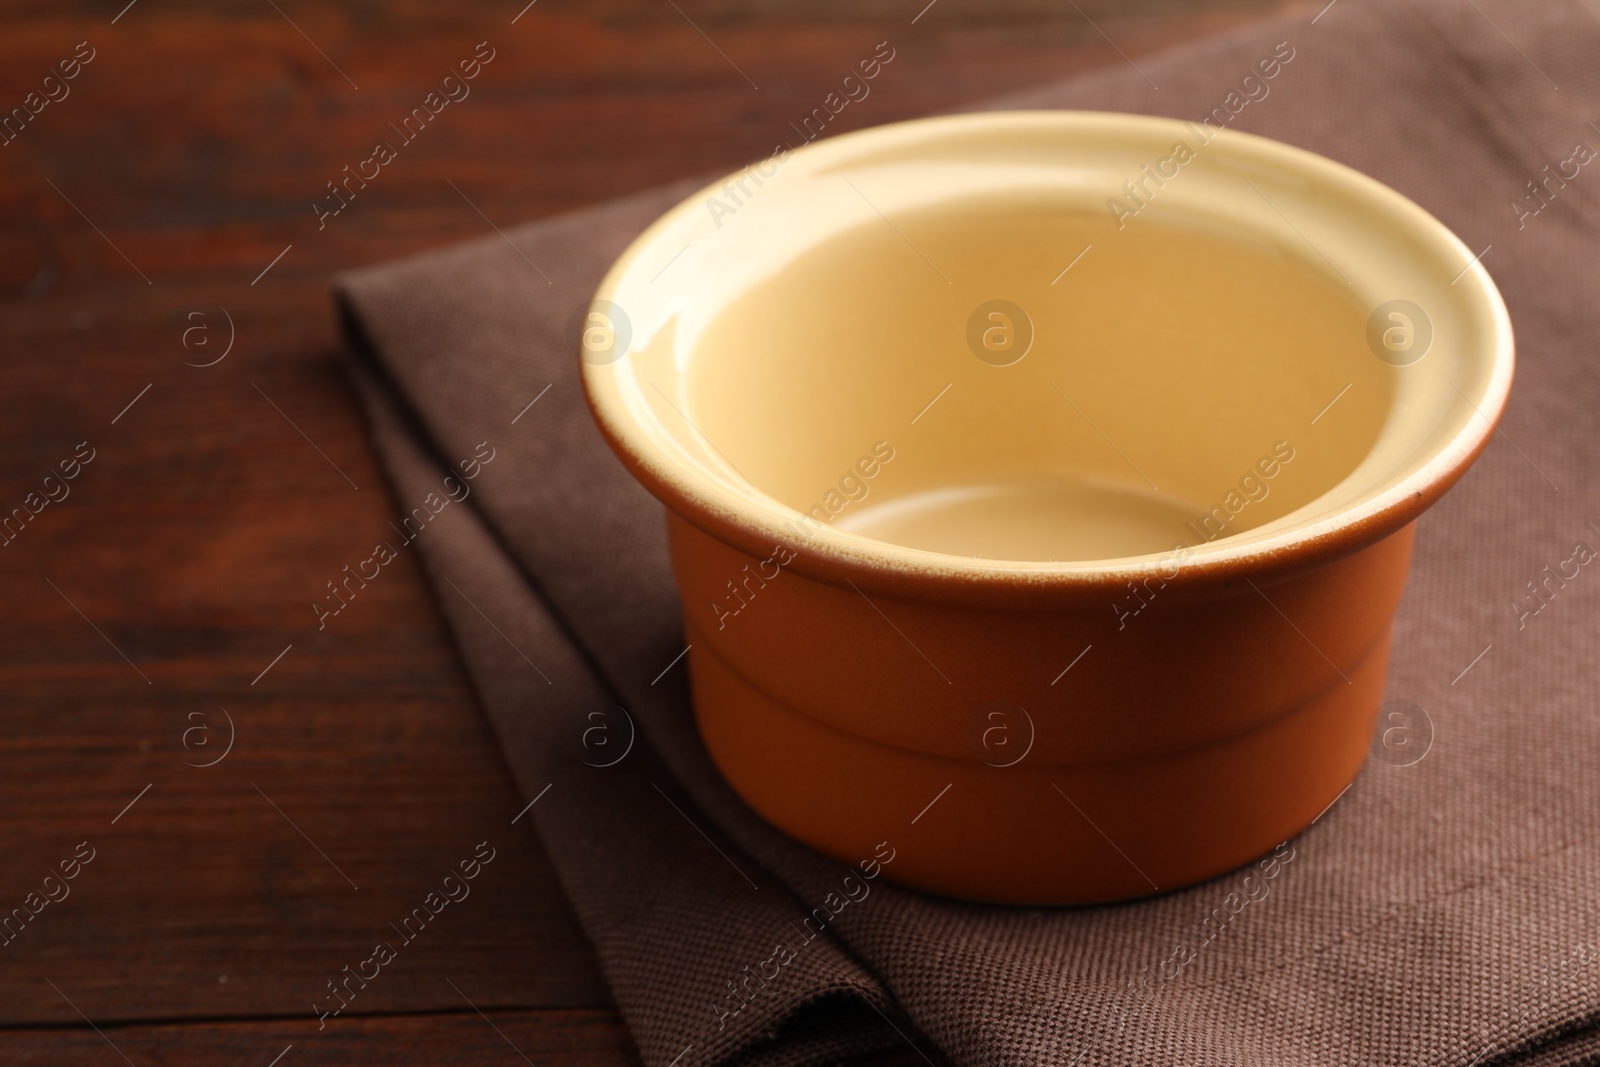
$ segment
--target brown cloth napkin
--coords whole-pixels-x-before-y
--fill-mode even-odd
[[[419,551],[541,834],[647,1064],[816,1063],[918,1040],[957,1064],[1568,1064],[1600,1062],[1600,715],[1596,705],[1600,578],[1585,565],[1600,543],[1597,343],[1600,339],[1600,163],[1600,21],[1578,2],[1341,2],[1311,20],[1281,23],[1039,91],[1003,105],[1124,110],[1226,122],[1348,162],[1416,199],[1462,236],[1501,284],[1518,331],[1520,368],[1504,428],[1466,479],[1420,522],[1413,575],[1397,621],[1388,697],[1416,704],[1409,721],[1393,719],[1353,788],[1280,852],[1272,876],[1246,895],[1242,873],[1133,904],[1059,910],[975,906],[901,890],[880,878],[809,938],[800,921],[839,889],[845,868],[783,837],[743,807],[714,772],[691,724],[679,618],[658,505],[629,478],[593,429],[579,386],[572,319],[614,257],[649,221],[699,183],[676,186],[339,279],[338,296],[374,433],[408,524],[394,549]],[[911,814],[884,839],[915,841]],[[1276,55],[1280,67],[1266,80],[1257,64]]]

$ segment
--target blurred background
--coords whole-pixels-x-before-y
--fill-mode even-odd
[[[1323,4],[1262,0],[871,0],[495,0],[491,3],[107,0],[0,6],[0,521],[0,811],[0,1062],[36,1064],[468,1064],[634,1062],[638,1059],[539,846],[480,713],[412,556],[405,556],[323,631],[310,607],[395,511],[341,368],[329,292],[331,275],[679,179],[728,171],[771,153],[883,41],[895,59],[827,125],[826,135],[950,109],[1285,13],[1314,14]],[[496,851],[471,891],[325,1028],[312,1012],[332,981],[367,957],[386,920],[407,912],[483,840]],[[466,58],[493,58],[376,177],[332,191]]]

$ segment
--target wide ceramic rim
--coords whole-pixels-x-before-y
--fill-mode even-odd
[[[1489,442],[1509,396],[1514,364],[1512,327],[1502,298],[1480,260],[1443,224],[1416,203],[1366,175],[1314,153],[1258,136],[1222,129],[1207,148],[1327,184],[1354,198],[1377,198],[1417,245],[1453,255],[1466,266],[1452,287],[1462,289],[1492,351],[1479,355],[1488,372],[1481,395],[1466,398],[1482,417],[1467,419],[1454,435],[1440,440],[1433,454],[1406,477],[1328,515],[1243,544],[1227,537],[1188,548],[1176,575],[1161,576],[1180,586],[1306,570],[1370,544],[1414,521],[1460,477]],[[948,594],[1030,590],[1046,594],[1099,590],[1145,576],[1173,559],[1171,551],[1090,561],[1048,562],[993,560],[933,552],[854,535],[820,523],[751,486],[743,492],[661,448],[624,405],[617,381],[627,356],[613,364],[581,364],[586,395],[602,433],[631,472],[662,502],[700,530],[743,551],[765,554],[779,541],[799,550],[793,568],[822,578],[845,579],[905,591],[897,576],[933,580]],[[789,156],[784,168],[818,172],[882,148],[982,128],[1036,131],[1043,138],[1054,132],[1145,127],[1181,135],[1191,126],[1174,119],[1106,112],[1026,111],[984,113],[916,120],[875,127],[804,146]],[[615,302],[630,266],[659,252],[660,238],[727,183],[725,177],[686,198],[633,240],[602,281],[592,302]]]

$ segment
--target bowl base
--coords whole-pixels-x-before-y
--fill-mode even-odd
[[[1367,755],[1383,690],[1390,640],[1388,632],[1337,682],[1313,699],[1241,735],[1178,754],[1108,765],[1051,765],[1023,762],[1005,768],[886,746],[835,730],[777,701],[745,680],[690,625],[690,669],[697,723],[714,762],[742,799],[777,828],[849,866],[869,857],[886,840],[896,852],[883,877],[907,887],[974,901],[1031,905],[1091,904],[1147,896],[1207,880],[1263,855],[1317,818],[1354,779]]]

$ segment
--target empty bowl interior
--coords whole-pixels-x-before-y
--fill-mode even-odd
[[[1349,475],[1372,448],[1392,403],[1392,378],[1365,347],[1365,313],[1347,290],[1280,246],[1238,240],[1203,218],[1117,227],[1106,211],[1042,190],[1023,195],[978,197],[867,220],[817,244],[725,306],[697,335],[688,365],[686,413],[751,484],[782,503],[852,532],[919,549],[1011,560],[1087,560],[1136,555],[1256,528],[1313,501]],[[1351,385],[1313,448],[1306,445],[1310,419],[1347,384]]]
[[[1180,545],[1244,545],[1337,516],[1392,491],[1445,453],[1503,388],[1510,369],[1495,363],[1498,301],[1460,243],[1405,199],[1341,167],[1268,141],[1168,121],[1115,116],[1028,114],[914,122],[853,146],[850,136],[773,161],[676,209],[641,241],[601,289],[628,320],[628,355],[585,370],[602,412],[668,480],[736,512],[807,521],[832,536],[944,556],[1039,565],[1083,564],[1162,553]]]

